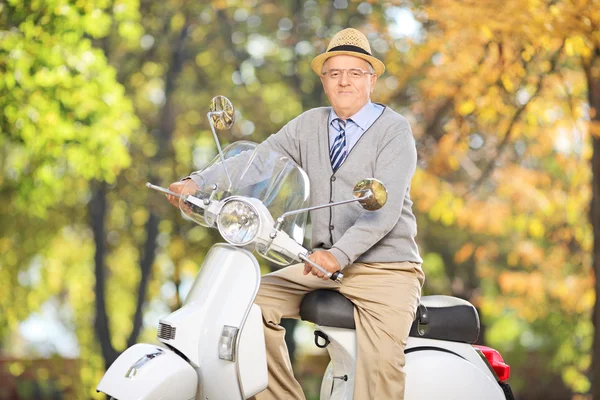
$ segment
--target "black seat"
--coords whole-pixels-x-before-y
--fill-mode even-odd
[[[474,306],[465,300],[450,296],[435,295],[421,297],[421,304],[426,308],[420,308],[418,314],[427,314],[423,316],[417,315],[417,319],[413,322],[410,332],[410,336],[417,337],[469,343],[473,343],[477,340],[480,328],[478,314]],[[301,319],[323,326],[336,327],[350,329],[355,329],[354,314],[354,307],[352,302],[336,291],[321,289],[310,293],[305,296],[300,306],[300,315]],[[419,324],[419,319],[422,323],[426,319],[427,325]]]

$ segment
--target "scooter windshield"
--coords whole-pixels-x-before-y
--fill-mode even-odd
[[[246,141],[238,141],[226,147],[223,151],[227,172],[224,167],[220,156],[215,157],[203,170],[193,173],[191,177],[200,189],[197,197],[207,198],[212,194],[213,198],[220,200],[230,196],[242,196],[260,199],[270,212],[274,220],[286,212],[303,208],[308,206],[309,196],[309,180],[304,170],[288,157],[281,154],[265,146],[260,146],[255,143]],[[307,221],[307,212],[286,217],[281,227],[284,232],[301,244],[304,238]],[[267,259],[280,265],[286,265],[293,261],[284,255],[273,251],[269,248],[262,248],[258,247],[257,252]],[[203,214],[187,215],[204,226],[213,226],[213,221],[207,221]],[[217,190],[213,193],[213,184],[217,184]],[[227,177],[228,172],[231,182]]]

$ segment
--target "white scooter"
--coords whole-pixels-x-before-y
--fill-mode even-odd
[[[107,371],[96,389],[118,400],[234,400],[248,399],[266,388],[268,383],[265,347],[261,309],[253,303],[260,284],[260,269],[252,250],[276,264],[285,265],[295,262],[309,262],[336,282],[343,284],[343,273],[329,273],[308,259],[309,252],[301,246],[308,211],[357,201],[367,210],[376,210],[385,204],[387,194],[382,183],[374,179],[366,179],[357,183],[351,200],[308,208],[309,182],[305,172],[290,159],[249,142],[236,142],[221,151],[214,128],[227,129],[233,124],[233,107],[227,98],[218,96],[213,99],[208,116],[220,155],[196,177],[207,182],[191,194],[180,195],[148,183],[148,187],[180,197],[180,208],[185,217],[203,226],[217,228],[228,244],[216,244],[209,251],[182,307],[159,321],[157,336],[161,345],[137,344],[124,351]],[[473,345],[479,333],[479,319],[475,308],[466,301],[446,296],[424,296],[406,348],[406,399],[514,400],[507,382],[510,370],[496,350]],[[335,291],[318,290],[305,296],[301,306],[301,318],[315,323],[315,344],[327,348],[331,359],[321,386],[321,399],[352,400],[357,349],[352,303]]]

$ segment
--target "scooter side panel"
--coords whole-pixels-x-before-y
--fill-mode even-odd
[[[487,376],[478,368],[467,360],[447,352],[432,350],[421,350],[407,354],[405,370],[406,374],[405,399],[410,400],[432,399],[447,400],[505,400],[505,396],[498,384]]]
[[[97,391],[102,392],[119,400],[190,400],[195,399],[197,387],[197,374],[193,367],[182,358],[171,350],[148,344],[136,344],[128,349],[119,356],[106,372],[97,387]]]
[[[413,337],[409,337],[407,344],[406,351],[420,347],[432,347],[447,350],[457,354],[467,360],[484,373],[489,378],[495,381],[496,378],[488,366],[481,358],[472,345],[466,343],[446,341]]]
[[[161,341],[181,351],[197,369],[199,380],[199,389],[198,396],[203,400],[217,400],[241,399],[243,390],[240,386],[237,365],[237,353],[233,361],[219,359],[219,341],[225,325],[239,329],[238,339],[254,300],[260,283],[260,268],[255,258],[249,251],[226,244],[217,244],[211,248],[204,261],[199,274],[187,298],[183,307],[160,321],[174,329],[174,338]]]

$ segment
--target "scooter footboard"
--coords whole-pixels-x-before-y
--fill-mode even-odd
[[[102,392],[118,400],[191,400],[195,398],[198,385],[198,377],[194,368],[181,357],[171,350],[148,344],[136,344],[120,355],[107,371],[97,387],[97,391]]]
[[[407,352],[405,369],[406,375],[405,398],[409,400],[413,399],[468,400],[506,400],[504,393],[498,384],[473,364],[461,356],[441,349],[431,348],[411,352]]]

